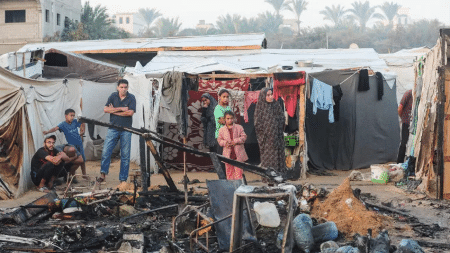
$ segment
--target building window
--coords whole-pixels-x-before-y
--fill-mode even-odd
[[[123,17],[120,17],[119,20],[119,24],[123,24]]]
[[[6,11],[5,12],[5,23],[15,23],[26,22],[26,18],[25,10],[8,10]]]
[[[58,12],[57,17],[57,25],[60,26],[61,25],[60,22],[60,15]]]
[[[130,22],[130,18],[128,16],[126,19],[126,23],[129,24]]]
[[[50,22],[50,14],[49,10],[45,10],[45,20],[46,22]]]
[[[65,28],[68,28],[70,23],[70,20],[66,15],[65,19],[64,23],[65,22],[64,24]]]

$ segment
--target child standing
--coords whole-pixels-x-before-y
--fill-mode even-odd
[[[77,119],[74,119],[75,115],[75,111],[72,109],[66,109],[65,112],[65,121],[62,122],[57,126],[47,131],[43,131],[44,135],[57,131],[63,132],[68,143],[69,144],[75,146],[78,151],[80,152],[83,159],[83,163],[81,165],[82,173],[86,179],[86,170],[85,161],[86,161],[83,147],[83,143],[81,138],[85,131],[85,126],[77,121]],[[80,128],[80,132],[78,135],[78,128]]]
[[[234,113],[230,111],[225,111],[225,126],[221,127],[219,131],[218,142],[221,147],[223,147],[223,155],[228,158],[242,162],[243,162],[249,159],[245,151],[244,144],[247,138],[247,137],[242,126],[234,123]],[[243,170],[230,164],[226,164],[226,175],[228,180],[233,180],[242,179]]]

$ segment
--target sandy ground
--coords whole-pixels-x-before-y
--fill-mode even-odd
[[[364,192],[369,192],[376,195],[381,200],[386,200],[395,197],[400,197],[405,196],[392,185],[380,185],[369,182],[352,182],[352,187],[360,188]],[[351,171],[331,171],[335,176],[321,176],[309,175],[307,179],[295,181],[290,181],[295,184],[301,184],[308,183],[324,187],[330,190],[341,184],[345,177],[349,175]],[[0,201],[0,207],[9,208],[27,204],[45,194],[33,189],[16,199]],[[206,191],[206,180],[213,180],[218,179],[217,174],[205,172],[188,172],[188,176],[190,180],[198,179],[201,183],[188,185],[189,188],[193,187],[198,191]],[[115,188],[119,183],[120,159],[114,159],[111,163],[110,171],[106,178],[106,184],[102,185],[102,189],[107,188]],[[91,181],[100,175],[100,161],[89,161],[87,164],[87,174],[92,178]],[[175,183],[180,190],[183,190],[183,184],[179,184],[183,177],[182,171],[171,170],[170,173]],[[244,173],[249,184],[254,185],[266,185],[260,182],[261,177],[252,173]],[[151,175],[151,185],[168,185],[161,174]],[[87,182],[80,178],[77,187],[87,187],[82,191],[86,192],[92,189]],[[132,179],[131,175],[140,170],[138,165],[131,163],[128,182]],[[56,187],[58,195],[62,195],[64,189],[66,184]],[[364,173],[370,171],[369,169],[359,170]],[[80,169],[76,172],[81,174]]]

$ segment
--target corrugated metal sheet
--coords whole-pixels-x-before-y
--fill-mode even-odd
[[[149,51],[172,50],[198,50],[207,49],[214,50],[214,48],[221,49],[238,49],[243,48],[260,49],[266,36],[263,32],[256,34],[245,34],[223,35],[198,36],[184,37],[160,38],[138,38],[130,39],[108,40],[85,41],[59,42],[28,44],[21,48],[18,52],[31,51],[42,49],[46,50],[52,48],[63,51],[81,53],[111,53]]]
[[[193,63],[204,61],[208,59],[242,65],[246,68],[259,68],[267,72],[271,72],[278,71],[283,66],[292,66],[292,71],[305,71],[308,73],[320,72],[327,69],[342,69],[364,67],[369,67],[375,71],[388,72],[388,67],[384,61],[380,59],[374,49],[262,49],[260,50],[242,50],[220,51],[197,51],[193,52],[189,51],[172,51],[160,52],[143,68],[139,70],[146,73],[163,73],[174,68],[182,68]],[[209,69],[202,66],[204,72],[220,71],[214,65],[210,65]],[[300,67],[295,61],[312,63],[312,67]],[[194,69],[195,74],[201,72]]]

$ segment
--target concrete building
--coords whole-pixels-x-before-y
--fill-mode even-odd
[[[80,21],[82,7],[81,0],[0,0],[0,54],[17,50],[25,44],[30,43],[42,42],[45,37],[54,35],[55,32],[62,31],[64,27],[64,21],[67,19]]]
[[[214,28],[214,25],[211,23],[206,23],[206,21],[204,20],[199,20],[199,22],[196,26],[196,29],[206,30],[206,31],[212,28]]]
[[[143,32],[145,31],[146,25],[145,19],[143,18],[141,14],[137,13],[118,13],[112,16],[113,21],[114,19],[114,23],[117,27],[121,28],[127,32],[133,34],[138,35]]]

